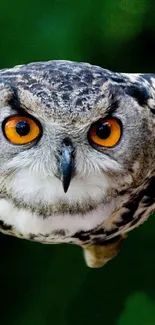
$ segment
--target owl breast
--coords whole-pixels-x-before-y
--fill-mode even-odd
[[[71,185],[67,193],[64,193],[61,182],[56,177],[50,178],[51,177],[43,178],[33,174],[29,177],[27,169],[18,172],[10,181],[8,196],[0,199],[0,211],[1,227],[2,231],[14,235],[25,238],[34,239],[39,241],[54,242],[64,242],[71,241],[71,237],[76,233],[83,231],[90,231],[103,223],[112,213],[116,208],[116,198],[111,198],[107,201],[107,195],[109,188],[109,183],[104,176],[89,177],[84,179],[79,179],[73,178]]]
[[[148,181],[137,189],[137,190],[130,193],[130,196],[124,196],[124,201],[121,196],[107,203],[101,203],[93,209],[84,213],[73,213],[71,212],[60,214],[56,212],[46,217],[43,214],[32,211],[26,207],[25,208],[12,202],[8,199],[0,199],[0,217],[1,215],[0,225],[1,231],[8,234],[24,238],[41,242],[54,243],[73,243],[81,245],[85,242],[97,243],[106,241],[131,230],[146,220],[151,212],[155,210],[155,199],[154,194],[155,178],[151,176]]]
[[[99,225],[110,216],[115,206],[114,202],[105,204],[101,204],[96,208],[84,214],[80,213],[75,213],[74,215],[70,213],[64,213],[61,215],[57,213],[50,215],[46,218],[42,215],[24,208],[20,208],[16,206],[11,202],[6,199],[0,199],[0,217],[1,221],[0,226],[2,232],[19,237],[22,237],[27,239],[31,239],[42,242],[56,243],[67,242],[77,242],[80,244],[79,240],[71,238],[76,233],[83,231],[90,231],[95,228]]]

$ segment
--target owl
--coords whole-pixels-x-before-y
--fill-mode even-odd
[[[150,74],[137,74],[117,73],[86,63],[55,61],[32,63],[0,71],[0,232],[30,240],[46,243],[69,243],[78,245],[83,248],[86,264],[90,267],[101,267],[109,260],[116,256],[128,232],[142,224],[155,209],[155,76]]]

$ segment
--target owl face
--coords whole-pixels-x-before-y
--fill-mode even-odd
[[[104,69],[87,64],[62,61],[53,61],[45,63],[37,63],[0,71],[0,194],[0,217],[3,222],[12,226],[25,237],[31,234],[46,236],[51,233],[49,241],[60,240],[56,234],[62,232],[62,241],[64,241],[64,233],[70,237],[80,231],[87,231],[93,229],[108,219],[111,214],[120,209],[134,190],[139,188],[154,170],[155,165],[154,154],[155,133],[154,118],[151,108],[153,89],[150,95],[149,81],[140,77],[112,73]],[[141,78],[145,88],[141,91]]]

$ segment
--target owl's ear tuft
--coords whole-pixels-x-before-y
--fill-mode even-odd
[[[108,113],[112,113],[117,110],[117,109],[119,106],[119,102],[122,95],[124,95],[124,90],[119,86],[115,84],[110,80],[108,80],[104,82],[101,89],[104,97],[107,101],[107,111]]]
[[[12,87],[11,87],[9,83],[6,83],[2,80],[0,80],[0,107],[5,106],[3,105],[9,104],[10,100],[12,99],[13,93]]]

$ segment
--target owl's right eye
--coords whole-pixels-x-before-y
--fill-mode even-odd
[[[5,137],[12,143],[17,145],[21,145],[25,144],[30,143],[38,138],[41,134],[41,127],[38,121],[31,117],[29,116],[15,115],[10,117],[9,117],[3,121],[3,125],[2,126]]]

